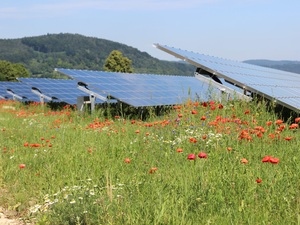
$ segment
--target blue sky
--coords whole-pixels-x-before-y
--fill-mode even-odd
[[[219,57],[241,61],[248,59],[293,60],[300,61],[300,0],[294,0],[167,0],[13,0],[1,0],[0,7],[0,38],[18,38],[42,35],[49,33],[74,33],[111,40],[125,44],[146,52],[159,59],[176,60],[176,58],[160,50],[153,47],[153,43],[165,44],[174,47]]]

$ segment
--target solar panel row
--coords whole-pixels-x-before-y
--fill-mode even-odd
[[[265,97],[270,100],[272,100],[293,110],[299,111],[300,107],[300,74],[293,73],[249,64],[236,61],[219,58],[170,47],[165,45],[155,44],[155,47],[188,62],[213,74],[241,87],[247,90]]]
[[[221,88],[211,83],[200,80],[195,77],[183,76],[160,75],[146,74],[132,74],[97,71],[80,70],[60,69],[56,70],[78,81],[86,84],[90,88],[106,96],[109,96],[120,101],[136,107],[147,106],[152,106],[171,105],[184,103],[189,99],[193,100],[204,101],[214,98],[222,98],[224,90],[229,90],[223,87]]]

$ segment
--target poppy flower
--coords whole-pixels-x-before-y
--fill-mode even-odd
[[[272,125],[272,121],[270,121],[266,122],[267,127],[268,126],[271,126]]]
[[[129,164],[130,163],[130,159],[129,158],[125,158],[124,162]]]
[[[298,118],[295,118],[295,123],[299,123],[300,121],[300,117],[296,117]]]
[[[246,114],[250,114],[250,110],[246,110],[244,113],[246,116]]]
[[[285,137],[284,139],[288,141],[292,140],[294,138],[292,137]]]
[[[158,170],[158,168],[154,167],[150,169],[149,173],[152,174],[156,171]]]
[[[219,109],[223,109],[223,105],[221,104],[219,104],[218,107]]]
[[[183,152],[183,149],[181,148],[179,148],[175,151],[180,153]]]
[[[270,160],[271,156],[265,156],[262,160],[262,162],[270,162]]]
[[[227,147],[227,151],[232,151],[232,147]]]
[[[289,128],[290,129],[295,129],[299,128],[299,125],[296,123],[294,123],[290,125]]]
[[[203,120],[206,120],[206,118],[207,117],[203,116],[202,115],[201,120],[205,121]]]
[[[179,119],[180,118],[183,117],[183,114],[178,114]]]
[[[196,139],[191,137],[190,140],[189,138],[190,143],[197,143],[197,140]]]
[[[261,183],[262,181],[262,179],[257,178],[256,181],[256,183]]]
[[[195,160],[196,158],[195,154],[189,154],[187,158],[189,160]]]
[[[242,158],[241,161],[241,163],[246,164],[248,163],[248,160],[246,158]]]
[[[192,110],[191,113],[192,114],[197,114],[197,111],[196,110]]]
[[[24,145],[24,147],[28,147],[29,143],[27,142],[25,142]]]
[[[275,158],[271,157],[270,159],[270,163],[274,164],[278,164],[280,160],[277,158]]]
[[[136,130],[135,133],[138,134],[140,133],[140,130]]]
[[[24,169],[26,165],[24,164],[20,164],[19,167],[20,169]]]
[[[199,158],[205,158],[206,159],[207,158],[207,154],[203,152],[200,152],[198,155]]]
[[[283,121],[279,119],[280,120],[276,120],[275,123],[277,125],[279,125],[283,123]]]

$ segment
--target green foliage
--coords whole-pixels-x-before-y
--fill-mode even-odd
[[[105,71],[112,72],[132,73],[133,73],[133,68],[131,67],[132,61],[126,57],[124,57],[120,51],[114,50],[109,54],[109,55],[105,61],[104,67],[103,67]]]
[[[216,101],[205,104],[188,102],[184,105],[174,107],[170,112],[160,117],[152,117],[145,121],[128,119],[118,116],[110,119],[96,116],[102,114],[96,112],[87,116],[72,111],[68,108],[58,111],[51,111],[45,106],[25,106],[20,103],[0,101],[1,123],[0,147],[1,151],[1,188],[6,192],[0,196],[0,205],[16,210],[23,219],[39,224],[272,224],[297,224],[299,220],[300,201],[299,178],[300,167],[299,160],[299,127],[295,120],[280,121],[276,114],[267,112],[267,108],[264,102],[246,102],[234,101],[220,106]],[[197,154],[204,151],[208,157],[186,160],[189,154]],[[278,158],[279,162],[261,162],[266,155]]]
[[[54,74],[54,68],[84,69],[95,70],[102,70],[107,56],[114,50],[120,51],[128,58],[132,61],[132,68],[137,73],[147,73],[181,75],[194,75],[195,67],[189,64],[178,62],[172,62],[159,60],[150,56],[147,52],[142,52],[135,48],[119,43],[99,38],[87,37],[77,34],[64,34],[50,34],[34,37],[29,37],[18,39],[0,39],[0,60],[7,60],[11,62],[24,64],[26,67],[34,77],[52,77]]]
[[[29,77],[29,72],[22,64],[18,63],[11,63],[7,61],[3,60],[0,60],[0,81],[16,81],[16,78],[21,77]]]

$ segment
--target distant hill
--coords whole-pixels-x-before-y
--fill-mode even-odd
[[[280,60],[282,61],[265,60],[261,60],[255,59],[257,60],[247,60],[243,62],[247,63],[252,64],[260,66],[272,68],[286,71],[300,74],[300,61]]]
[[[34,77],[51,77],[55,76],[54,68],[86,69],[93,70],[103,70],[104,61],[109,55],[112,50],[120,50],[124,56],[132,60],[132,64],[135,73],[145,73],[177,75],[194,75],[195,67],[189,64],[182,62],[173,62],[160,60],[151,56],[147,52],[142,52],[135,48],[120,43],[98,38],[88,37],[77,34],[59,33],[61,34],[50,34],[33,37],[26,37],[18,39],[0,39],[0,60],[7,60],[14,63],[23,63]]]

